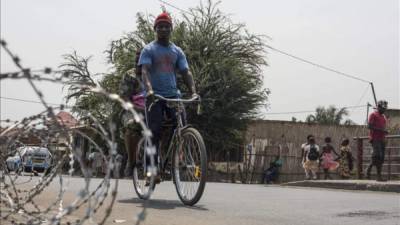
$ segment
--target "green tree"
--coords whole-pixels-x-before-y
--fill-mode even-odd
[[[189,119],[190,123],[195,125],[202,133],[209,148],[215,151],[222,150],[241,144],[249,120],[258,116],[258,109],[266,103],[269,91],[263,88],[262,66],[266,66],[264,37],[252,34],[247,30],[244,24],[233,23],[228,16],[224,14],[217,8],[218,4],[214,4],[210,1],[205,5],[201,5],[190,10],[190,14],[184,14],[182,20],[175,20],[172,41],[183,49],[188,59],[190,67],[194,77],[198,92],[202,97],[202,115],[196,115],[194,108],[188,108]],[[115,68],[114,73],[106,74],[100,84],[106,87],[109,92],[118,93],[118,84],[122,74],[135,67],[134,62],[136,52],[146,44],[154,40],[154,34],[153,25],[154,17],[138,13],[137,18],[136,30],[128,33],[119,39],[111,42],[110,48],[107,52],[109,61]],[[94,103],[85,97],[77,101],[77,105],[94,110],[93,105],[88,108],[86,102]],[[178,85],[183,93],[188,93],[180,77],[178,77]],[[112,116],[107,112],[102,115]],[[85,102],[84,107],[80,102]]]
[[[115,103],[111,102],[105,97],[92,92],[88,88],[98,85],[110,93],[115,93],[117,85],[119,81],[118,77],[113,74],[115,73],[103,75],[105,76],[97,83],[94,79],[94,77],[100,74],[93,74],[89,71],[88,66],[91,57],[83,57],[78,55],[75,50],[73,53],[64,55],[64,62],[59,66],[63,72],[63,73],[68,75],[68,81],[64,86],[67,90],[66,102],[74,100],[72,111],[76,113],[81,117],[85,117],[87,113],[91,113],[95,117],[104,124],[116,110],[112,110]]]
[[[334,106],[330,106],[327,108],[320,106],[316,108],[316,110],[315,114],[308,115],[306,118],[306,122],[309,123],[329,124],[334,125],[344,124],[345,125],[351,125],[355,123],[350,120],[348,120],[343,121],[345,116],[349,115],[348,109],[344,108],[339,109]]]

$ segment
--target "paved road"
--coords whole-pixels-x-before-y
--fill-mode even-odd
[[[400,224],[400,194],[360,191],[348,191],[287,187],[255,185],[208,183],[203,197],[195,207],[187,207],[180,203],[172,182],[164,182],[158,186],[150,201],[145,202],[137,198],[130,180],[120,180],[117,200],[107,224],[133,224],[137,222],[137,216],[146,206],[145,221],[141,223],[146,225],[157,224],[189,224],[193,225],[202,224],[223,224],[236,225],[240,224],[303,225],[319,225],[323,224],[332,225],[355,225],[359,224],[368,225],[391,225]],[[40,205],[50,202],[58,192],[58,182],[54,182],[37,201]],[[83,180],[79,178],[72,178],[65,203],[71,201],[83,184]],[[93,184],[100,182],[100,179],[92,179]],[[113,220],[125,220],[125,222],[117,223]],[[80,215],[75,214],[75,218],[79,218]],[[103,216],[100,212],[97,216]]]

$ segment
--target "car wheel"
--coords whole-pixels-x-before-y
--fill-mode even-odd
[[[21,175],[23,170],[23,167],[19,166],[18,166],[16,170],[16,173],[19,175]]]

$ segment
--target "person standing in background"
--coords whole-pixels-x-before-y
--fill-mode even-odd
[[[382,167],[384,162],[385,152],[385,139],[388,132],[386,129],[386,125],[387,121],[386,117],[384,114],[387,108],[388,102],[383,100],[380,100],[377,105],[377,110],[370,114],[368,121],[368,128],[370,131],[369,136],[372,147],[372,157],[371,162],[367,169],[367,179],[371,179],[371,171],[373,166],[375,166],[377,171],[377,181],[386,181],[382,177]]]
[[[330,137],[326,137],[325,140],[325,144],[322,148],[322,151],[320,159],[321,165],[323,169],[324,173],[324,179],[331,179],[329,172],[337,169],[339,165],[338,162],[335,161],[334,156],[335,155],[337,159],[340,156],[336,152],[331,144],[331,139]]]
[[[308,144],[309,146],[309,141],[310,137],[313,137],[313,135],[309,134],[306,139],[306,142],[301,145],[301,156],[302,162],[301,160],[302,165],[304,164],[304,160],[303,160],[304,158],[304,154],[305,148]]]
[[[351,148],[349,146],[349,139],[344,139],[341,144],[340,151],[339,167],[338,171],[341,178],[345,179],[349,179],[351,176],[351,172],[353,169],[353,165],[354,159],[351,152]]]
[[[303,167],[305,170],[306,179],[308,180],[312,178],[312,179],[316,180],[317,178],[317,172],[319,168],[319,163],[320,153],[319,146],[315,143],[315,139],[314,136],[310,136],[308,140],[309,144],[304,147]]]

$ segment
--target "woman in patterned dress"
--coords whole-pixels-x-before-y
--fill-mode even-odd
[[[353,168],[353,157],[351,153],[351,149],[349,146],[349,139],[344,139],[341,144],[340,151],[339,169],[338,170],[340,176],[344,179],[349,179],[351,175],[351,172]]]

